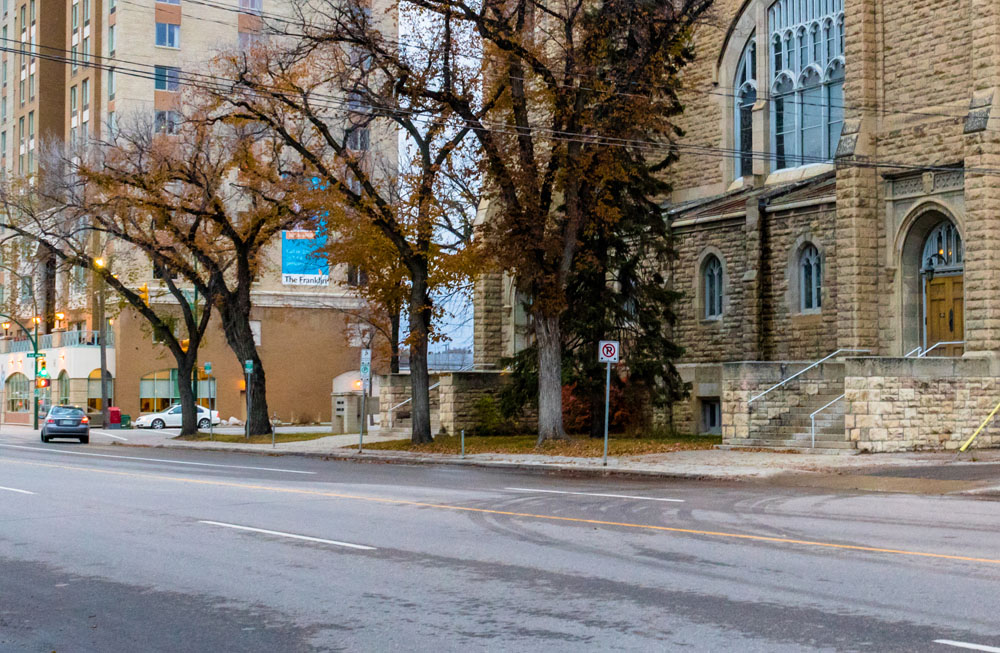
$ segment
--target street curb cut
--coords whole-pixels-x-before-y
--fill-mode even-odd
[[[765,477],[724,475],[646,470],[630,470],[610,468],[598,469],[546,463],[525,463],[463,459],[412,458],[403,456],[363,453],[330,453],[278,451],[269,452],[256,450],[216,447],[194,447],[181,445],[159,444],[155,445],[115,442],[107,446],[240,453],[272,457],[289,456],[372,464],[451,465],[498,469],[582,477],[660,478],[665,479],[711,481],[750,481]]]

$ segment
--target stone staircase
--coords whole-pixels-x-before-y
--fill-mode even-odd
[[[855,444],[847,438],[845,431],[845,417],[846,404],[844,400],[835,401],[843,392],[843,384],[817,383],[818,379],[805,377],[793,381],[752,404],[746,438],[731,438],[717,448],[731,450],[764,449],[821,454],[858,454]],[[810,414],[834,401],[815,418],[815,447],[812,442]]]

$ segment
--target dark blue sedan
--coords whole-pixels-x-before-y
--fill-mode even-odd
[[[74,438],[85,444],[89,442],[89,419],[86,414],[81,408],[73,406],[52,406],[45,418],[41,428],[41,442],[47,442],[54,438]]]

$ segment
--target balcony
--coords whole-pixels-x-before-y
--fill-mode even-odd
[[[73,330],[47,334],[39,336],[39,349],[41,350],[65,347],[99,347],[101,335],[98,331],[81,331]],[[18,339],[8,339],[0,340],[0,354],[31,352],[32,348],[30,339],[22,337]],[[104,335],[107,339],[107,347],[114,348],[114,334],[110,330]]]

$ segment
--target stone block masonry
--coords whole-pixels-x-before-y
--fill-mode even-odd
[[[990,361],[978,359],[938,358],[862,358],[846,360],[845,385],[845,429],[848,437],[857,444],[859,450],[873,452],[891,452],[944,449],[955,450],[970,436],[1000,400],[1000,375]],[[1000,445],[1000,423],[993,423],[983,430],[976,443],[976,447],[995,447]]]

